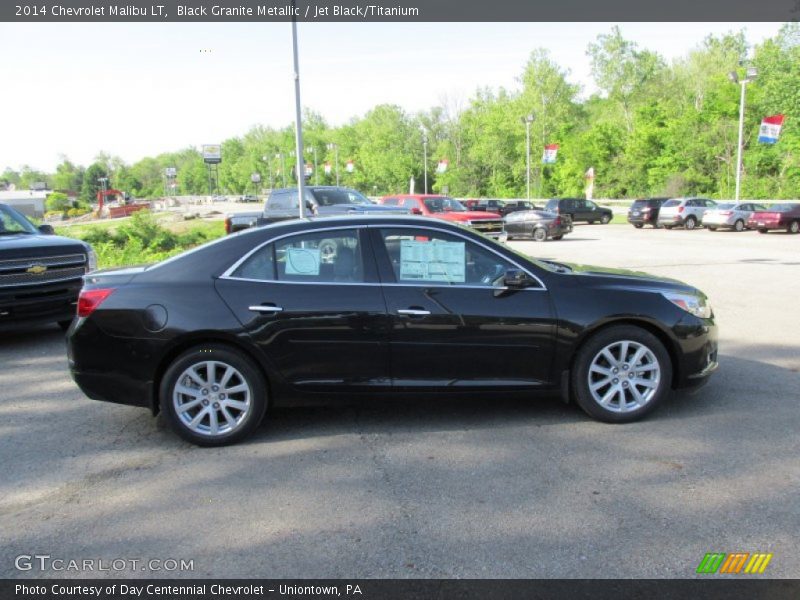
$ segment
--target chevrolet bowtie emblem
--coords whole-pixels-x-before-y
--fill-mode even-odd
[[[47,267],[42,264],[35,264],[27,269],[27,273],[38,275],[43,273],[47,271]]]

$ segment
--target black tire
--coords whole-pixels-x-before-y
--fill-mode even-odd
[[[672,225],[663,225],[664,229],[670,230],[673,229],[674,226]]]
[[[684,227],[687,230],[693,230],[695,229],[697,225],[697,220],[692,216],[690,216],[685,220]]]
[[[635,421],[651,413],[669,392],[672,378],[672,366],[670,358],[662,343],[650,332],[632,325],[619,325],[609,327],[594,334],[582,345],[576,356],[570,378],[570,385],[572,397],[585,412],[597,420],[612,423],[623,423]],[[648,349],[658,366],[659,374],[655,390],[649,398],[639,406],[621,412],[614,409],[610,403],[616,399],[618,407],[621,403],[617,395],[612,396],[609,402],[610,408],[603,407],[592,395],[590,388],[590,368],[603,349],[614,343],[632,342]],[[633,397],[629,385],[622,393],[623,398]],[[616,381],[627,382],[625,378],[619,377]],[[632,372],[620,370],[619,374]],[[615,377],[612,373],[606,377]],[[606,389],[601,387],[599,393]],[[641,371],[647,373],[653,371]]]
[[[659,229],[663,227],[661,224],[656,221],[652,223],[654,229]]]
[[[62,330],[66,332],[69,328],[71,326],[72,320],[71,318],[70,320],[68,320],[58,321],[58,325]]]
[[[252,360],[241,352],[231,347],[215,344],[194,347],[179,356],[169,366],[162,379],[159,391],[161,406],[175,432],[184,439],[199,446],[221,446],[236,443],[251,434],[259,425],[267,409],[267,389],[262,373]],[[231,367],[238,373],[229,379],[235,383],[234,389],[244,383],[249,389],[249,396],[239,395],[236,399],[232,397],[226,398],[228,402],[250,402],[244,410],[221,406],[225,399],[215,397],[210,389],[206,388],[207,399],[200,394],[203,388],[197,387],[197,400],[202,399],[196,413],[191,413],[189,409],[182,412],[187,418],[196,417],[203,412],[208,413],[209,429],[211,428],[211,409],[206,407],[221,405],[214,413],[214,422],[219,421],[221,415],[230,415],[237,422],[231,431],[216,434],[194,431],[178,414],[175,395],[179,395],[183,398],[188,395],[176,393],[175,388],[187,370],[195,366],[202,369],[202,364],[209,361]],[[207,419],[204,415],[200,420],[198,426],[203,427],[202,423]],[[215,378],[206,371],[206,380]],[[221,367],[215,366],[215,371]]]
[[[546,229],[540,227],[534,229],[532,233],[532,237],[534,241],[538,242],[542,242],[546,241],[547,237],[547,233]]]
[[[800,221],[795,220],[790,223],[787,228],[787,232],[791,234],[795,234],[800,233]]]
[[[744,221],[740,219],[739,219],[735,221],[733,228],[736,232],[740,232],[744,231],[745,227]]]
[[[551,239],[557,241],[562,240],[564,236],[563,237],[563,233],[562,235],[552,236]]]
[[[605,225],[609,224],[612,219],[612,217],[607,214],[605,214],[601,217],[600,222],[601,224]]]
[[[761,228],[759,230],[758,228],[758,233],[762,234],[766,234],[768,231],[767,229]]]
[[[596,223],[595,222],[594,220],[590,220],[589,219],[588,224],[592,225]]]
[[[641,223],[634,223],[634,227],[638,229],[642,229],[644,225]]]
[[[716,231],[717,229],[717,227],[715,226],[707,226],[707,229],[711,231]]]

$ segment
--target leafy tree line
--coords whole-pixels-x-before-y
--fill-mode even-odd
[[[800,25],[787,23],[775,37],[750,49],[743,32],[709,37],[697,48],[669,65],[661,56],[624,39],[616,26],[586,48],[598,92],[582,99],[580,87],[567,80],[569,75],[545,49],[533,50],[514,89],[478,89],[467,101],[445,99],[429,110],[412,115],[395,105],[381,105],[339,127],[330,126],[320,114],[306,109],[303,122],[307,162],[319,166],[310,182],[335,183],[337,149],[339,180],[368,194],[406,191],[412,177],[419,192],[423,186],[423,134],[428,136],[428,189],[460,196],[523,197],[526,193],[526,116],[531,114],[531,188],[533,197],[583,195],[586,169],[595,168],[595,197],[700,194],[724,199],[734,196],[740,87],[729,80],[728,73],[756,66],[759,77],[747,86],[742,196],[750,198],[800,198]],[[79,189],[84,201],[95,196],[98,177],[109,176],[111,185],[139,197],[164,196],[164,168],[175,167],[178,194],[207,194],[210,190],[206,167],[198,150],[189,148],[145,158],[131,165],[103,153],[86,170],[64,158],[54,174],[43,174],[24,167],[18,172],[7,170],[0,178],[15,183],[46,180],[53,189]],[[293,125],[279,129],[257,126],[241,136],[223,140],[219,180],[221,192],[236,194],[252,192],[251,173],[261,174],[261,188],[293,183]],[[756,143],[761,118],[780,113],[787,116],[780,139],[774,146]],[[558,161],[550,166],[540,163],[544,144],[559,144]],[[435,167],[441,158],[450,161],[446,171],[438,174]],[[345,168],[346,161],[353,161],[352,173]],[[332,165],[330,174],[324,172],[325,163]]]

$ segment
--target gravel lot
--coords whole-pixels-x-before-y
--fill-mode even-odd
[[[464,402],[362,403],[358,406],[293,409],[271,413],[257,435],[237,447],[203,450],[182,442],[145,410],[86,400],[68,376],[62,334],[55,326],[0,337],[0,532],[0,577],[58,576],[417,577],[679,577],[691,577],[706,552],[774,552],[768,576],[800,578],[800,459],[800,343],[796,338],[800,323],[800,235],[637,229],[627,226],[580,226],[562,242],[513,243],[522,250],[545,258],[644,270],[685,280],[703,289],[710,297],[720,325],[721,369],[708,385],[696,393],[675,395],[647,421],[619,427],[597,423],[555,398],[532,402],[485,399]],[[21,554],[45,554],[64,559],[193,559],[194,571],[171,574],[146,570],[98,573],[16,571],[13,558]]]

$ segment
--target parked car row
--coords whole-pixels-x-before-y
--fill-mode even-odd
[[[755,229],[762,233],[772,230],[784,230],[791,233],[800,233],[800,203],[782,203],[766,207],[761,204],[746,201],[740,202],[731,201],[719,202],[704,198],[654,198],[637,199],[628,210],[627,221],[637,228],[641,228],[645,225],[670,229],[681,226],[690,231],[701,226],[713,231],[720,229],[729,229],[740,232],[746,229]]]

